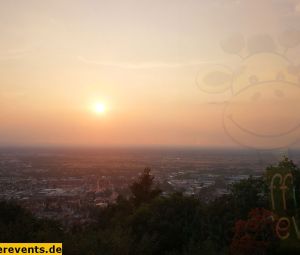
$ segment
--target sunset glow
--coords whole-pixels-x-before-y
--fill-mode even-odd
[[[98,102],[96,103],[95,103],[94,107],[94,111],[99,114],[101,114],[105,113],[106,109],[106,107],[103,103],[99,102]]]
[[[273,84],[277,88],[274,93],[265,87],[236,97],[248,84],[279,79],[296,85],[298,77],[286,68],[290,63],[297,63],[300,56],[299,33],[288,30],[297,30],[300,19],[298,1],[270,0],[232,1],[227,0],[153,1],[134,0],[94,1],[49,0],[41,1],[0,1],[1,24],[0,67],[2,71],[0,78],[0,145],[32,145],[55,144],[104,146],[102,145],[167,145],[217,147],[235,147],[240,145],[226,133],[234,132],[233,136],[240,141],[246,139],[237,134],[228,125],[224,127],[223,122],[225,108],[231,110],[239,117],[240,125],[264,133],[280,134],[278,111],[265,105],[284,106],[279,112],[283,115],[286,130],[293,129],[297,120],[290,109],[297,109],[300,95],[293,86],[290,93],[284,84]],[[266,95],[272,96],[270,104],[263,101]],[[244,102],[251,102],[246,106],[240,107]],[[285,52],[286,56],[278,56]]]

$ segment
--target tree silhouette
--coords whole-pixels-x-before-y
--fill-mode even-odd
[[[154,178],[155,177],[150,174],[151,170],[150,168],[145,168],[144,171],[141,176],[139,176],[138,180],[134,182],[134,183],[130,185],[130,189],[132,194],[132,199],[135,205],[138,206],[142,204],[142,203],[146,203],[150,202],[153,198],[157,197],[161,192],[160,188],[155,187],[154,189]]]

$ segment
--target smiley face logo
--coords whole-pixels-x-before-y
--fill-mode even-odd
[[[232,94],[231,98],[226,104],[224,108],[223,119],[224,130],[234,141],[244,146],[260,150],[269,150],[288,147],[299,139],[300,135],[300,95],[299,74],[300,68],[296,66],[288,59],[283,55],[275,51],[274,43],[270,37],[260,36],[248,43],[248,48],[250,48],[250,54],[242,59],[239,66],[233,70],[220,66],[209,69],[197,76],[197,83],[200,89],[209,93],[220,93],[230,90]],[[243,41],[239,37],[237,42],[234,47],[229,48],[230,44],[223,44],[223,48],[227,49],[228,52],[233,53],[235,47],[236,49],[235,54],[242,49]],[[285,42],[285,45],[296,45],[294,35],[292,43]]]

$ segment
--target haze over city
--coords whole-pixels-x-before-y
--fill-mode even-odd
[[[239,145],[227,135],[223,125],[224,106],[231,96],[228,91],[219,94],[205,93],[197,83],[197,75],[209,66],[218,64],[236,66],[240,61],[239,57],[226,53],[222,47],[222,41],[234,34],[242,34],[246,39],[257,34],[269,34],[275,41],[282,32],[298,28],[300,17],[300,2],[295,0],[278,0],[248,1],[226,0],[200,1],[193,0],[183,1],[140,1],[135,0],[121,1],[35,1],[1,1],[0,6],[1,21],[0,66],[1,73],[0,80],[0,146],[75,145],[95,146],[136,145],[197,146],[204,147],[230,147]],[[266,111],[269,122],[265,125],[262,121],[266,116],[257,116],[257,108],[251,106],[245,115],[251,119],[243,121],[247,124],[252,123],[266,133],[281,132],[278,126],[283,121],[289,124],[294,121],[293,100],[290,100],[283,112],[285,119],[277,120],[278,109],[273,116]],[[299,55],[299,47],[287,52],[287,57],[294,58]],[[265,104],[266,109],[272,106]]]

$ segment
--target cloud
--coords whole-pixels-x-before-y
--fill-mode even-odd
[[[1,52],[0,53],[0,60],[10,60],[19,59],[24,57],[30,53],[32,52],[32,50],[24,49],[9,49],[9,50]]]
[[[299,15],[300,13],[300,0],[273,0],[275,4],[278,4],[280,9],[284,12],[287,12],[291,15]],[[283,7],[285,8],[282,8]]]
[[[92,64],[107,67],[117,68],[128,69],[146,69],[167,68],[179,68],[192,66],[196,66],[206,64],[215,63],[220,62],[220,60],[216,60],[210,61],[206,60],[202,61],[177,62],[111,62],[103,61],[91,60],[81,56],[77,56],[77,60],[87,64]]]
[[[296,4],[294,8],[295,11],[299,16],[300,12],[300,2]]]

